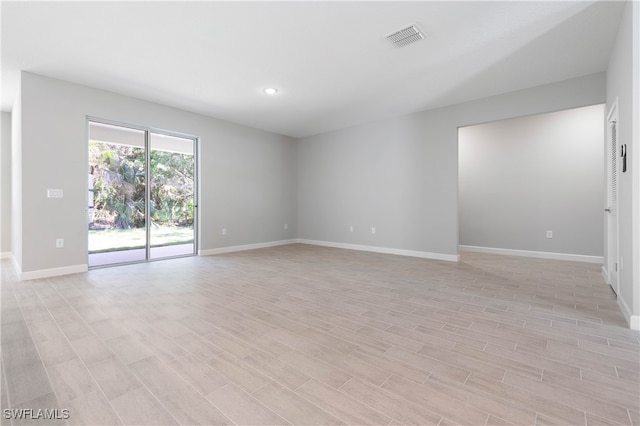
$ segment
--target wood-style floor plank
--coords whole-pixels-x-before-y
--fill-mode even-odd
[[[69,408],[69,424],[211,424],[530,425],[640,425],[640,333],[628,329],[612,290],[603,282],[599,265],[465,252],[458,263],[294,244],[285,246],[204,257],[195,257],[93,270],[88,273],[20,282],[10,262],[2,261],[0,292],[2,408]]]

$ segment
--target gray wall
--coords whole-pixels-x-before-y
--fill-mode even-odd
[[[19,244],[14,245],[14,254],[24,272],[63,267],[72,267],[87,264],[86,193],[87,150],[86,115],[127,123],[191,134],[200,137],[200,250],[290,239],[296,236],[296,147],[294,139],[112,93],[23,72],[21,86],[21,105],[17,106],[21,114],[22,137],[14,141],[22,151],[16,159],[21,165],[14,187],[22,198],[22,226],[17,228]],[[46,199],[46,188],[60,188],[64,190],[64,199]],[[64,249],[55,249],[55,238],[65,238]],[[220,230],[227,227],[228,234],[222,237]],[[14,213],[21,213],[15,205]],[[284,222],[290,226],[284,231]]]
[[[457,139],[458,127],[509,118],[602,103],[605,97],[605,75],[598,74],[334,132],[295,141],[286,137],[99,90],[23,72],[21,88],[21,101],[12,117],[14,125],[13,161],[13,253],[23,272],[86,264],[85,181],[87,154],[85,119],[87,115],[118,121],[197,135],[201,138],[201,250],[295,238],[365,245],[451,255],[457,254],[458,232],[457,184],[458,176]],[[46,199],[46,188],[64,188],[65,199]],[[65,249],[55,249],[55,238],[65,238]],[[219,235],[222,227],[228,228],[228,236]],[[370,227],[376,227],[377,234],[371,235]]]
[[[604,157],[603,153],[604,105],[591,106],[488,123],[459,129],[459,220],[460,244],[473,246],[595,256],[603,256],[603,191]],[[546,230],[553,231],[553,239],[546,239]]]
[[[637,63],[640,47],[636,38],[634,47],[633,26],[638,30],[638,2],[627,2],[621,22],[619,31],[607,72],[607,113],[617,98],[619,119],[618,126],[618,137],[620,144],[628,144],[628,164],[640,148],[637,134],[632,135],[634,122],[637,133],[639,116],[637,103],[634,112],[633,97],[634,90],[639,90],[637,85],[638,73]],[[638,197],[639,187],[634,195],[632,184],[634,175],[640,172],[633,167],[629,167],[627,172],[618,174],[619,250],[619,254],[621,263],[619,271],[619,301],[627,317],[635,316],[635,328],[640,327],[640,278],[637,271],[639,261],[637,248],[634,256],[633,247],[633,237],[638,238],[639,229],[634,229],[632,214],[639,207],[633,205],[634,197]],[[636,19],[634,24],[633,17],[633,8],[635,8]],[[636,67],[634,72],[634,56],[636,61]],[[635,227],[640,226],[636,218]],[[634,88],[634,77],[637,83]],[[634,267],[636,268],[634,280]]]
[[[437,111],[433,113],[408,116],[299,140],[299,238],[446,254],[457,254],[456,194],[447,183],[451,166],[455,171],[456,145],[439,142],[455,137],[456,127],[442,128],[437,125],[445,113]],[[371,227],[376,227],[376,235],[371,234]],[[350,226],[354,226],[354,233],[349,231]]]
[[[458,166],[457,149],[458,127],[515,117],[604,103],[605,99],[605,74],[597,74],[406,116],[301,139],[298,148],[298,238],[349,244],[355,244],[454,255],[458,252]],[[376,227],[376,235],[369,233],[372,226]],[[348,232],[352,224],[355,232]]]
[[[0,138],[0,253],[11,253],[11,114],[6,112],[2,112],[0,127],[1,131]]]
[[[15,263],[20,270],[22,266],[22,240],[21,236],[23,219],[22,214],[22,118],[22,103],[21,96],[18,96],[14,104],[11,116],[12,123],[11,124],[11,250]]]

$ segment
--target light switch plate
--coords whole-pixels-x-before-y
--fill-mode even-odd
[[[50,198],[63,198],[63,190],[61,189],[47,189],[47,197]]]

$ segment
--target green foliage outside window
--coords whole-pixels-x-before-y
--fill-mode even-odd
[[[90,142],[89,147],[89,171],[93,181],[93,216],[89,225],[95,229],[127,229],[145,227],[145,149],[124,145]],[[150,218],[152,226],[193,226],[194,218],[194,159],[192,155],[152,150],[150,156]]]

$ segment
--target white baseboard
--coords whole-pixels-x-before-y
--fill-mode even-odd
[[[603,256],[593,256],[573,254],[559,253],[545,252],[522,250],[505,249],[499,248],[483,247],[463,245],[459,245],[459,250],[466,251],[514,256],[529,257],[547,259],[571,261],[590,263],[603,264]]]
[[[10,252],[10,258],[12,262],[13,266],[18,277],[20,276],[21,272],[21,268],[12,252],[11,254]]]
[[[272,247],[296,243],[297,241],[294,239],[290,240],[283,240],[252,244],[215,248],[216,249],[199,250],[198,253],[199,256],[204,256],[220,254],[234,252],[257,249],[264,248]]]
[[[640,331],[640,315],[632,315],[629,320],[629,325],[630,329]]]
[[[605,282],[610,285],[609,280],[609,276],[608,271],[604,264],[603,263],[601,270],[601,272]]]
[[[618,296],[617,301],[620,308],[626,320],[629,325],[630,329],[635,330],[640,330],[640,316],[636,315],[633,315],[631,310],[624,300],[624,299]]]
[[[436,260],[459,262],[459,255],[450,255],[446,254],[417,251],[371,246],[323,241],[303,239],[297,239],[298,243],[320,246],[372,252],[422,258]]]
[[[23,281],[46,278],[64,275],[87,272],[88,268],[88,264],[77,265],[47,269],[23,272],[13,253],[2,253],[4,258],[10,258],[19,281]]]
[[[0,252],[0,259],[11,259],[12,257],[12,253],[10,252]]]
[[[31,271],[21,272],[17,267],[18,276],[21,281],[46,278],[57,276],[79,273],[83,273],[88,271],[88,264],[83,264],[81,265],[75,265],[71,266],[46,269]]]

